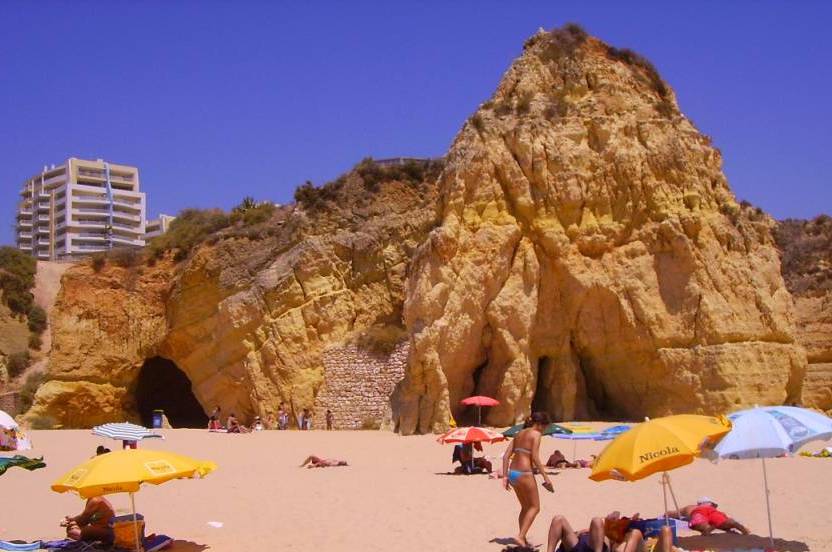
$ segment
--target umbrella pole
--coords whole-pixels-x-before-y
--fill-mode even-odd
[[[664,508],[663,513],[666,525],[669,526],[669,519],[667,513],[668,509],[667,494],[667,485],[669,484],[667,472],[662,472],[661,481],[663,496],[663,500]]]
[[[134,533],[135,537],[136,552],[142,552],[142,550],[139,538],[139,532],[137,524],[137,517],[135,505],[134,495],[131,491],[130,495],[133,518]]]
[[[477,405],[477,427],[481,427],[481,405]]]
[[[668,473],[664,472],[667,477],[667,482],[668,488],[675,508],[678,513],[680,509],[676,498],[674,491],[673,492],[671,481]]]
[[[769,537],[772,548],[774,544],[773,540],[773,536],[772,521],[770,504],[769,493],[770,495],[769,488],[767,478],[767,473],[765,461],[765,458],[761,458],[763,471],[764,481],[765,495],[768,519]]]
[[[576,462],[577,458],[577,439],[573,439],[573,463]]]

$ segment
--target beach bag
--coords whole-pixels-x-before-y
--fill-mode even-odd
[[[132,513],[113,518],[112,525],[114,540],[113,544],[116,548],[134,551],[136,550],[136,533],[134,528],[134,522]],[[139,542],[143,542],[145,525],[144,519],[141,514],[136,514],[136,519],[135,524],[138,528]]]

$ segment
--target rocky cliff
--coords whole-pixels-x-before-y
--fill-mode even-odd
[[[97,271],[89,262],[67,272],[52,316],[53,338],[49,381],[39,389],[30,416],[48,416],[65,426],[86,427],[106,421],[137,418],[147,407],[141,400],[161,406],[164,397],[139,397],[143,370],[160,357],[171,361],[187,376],[198,402],[207,413],[216,405],[247,420],[254,415],[269,416],[283,402],[297,410],[316,407],[314,398],[324,381],[324,352],[331,346],[348,344],[378,358],[402,341],[401,309],[408,263],[414,250],[436,223],[435,170],[410,167],[416,176],[391,180],[386,170],[364,163],[374,170],[355,173],[318,190],[305,186],[300,204],[280,210],[271,220],[255,228],[231,228],[217,233],[179,263],[170,252],[152,266],[138,264],[121,267],[109,260]],[[395,174],[406,174],[407,166]]]
[[[782,253],[782,271],[787,286],[794,298],[796,315],[797,341],[807,349],[808,364],[803,393],[803,403],[808,406],[832,412],[832,218],[824,215],[811,220],[788,220],[780,222],[775,233],[778,245]]]
[[[636,418],[676,412],[722,412],[755,403],[800,401],[807,353],[795,340],[793,301],[783,282],[770,217],[737,204],[722,173],[720,153],[679,110],[673,92],[650,63],[631,51],[612,48],[573,26],[533,36],[501,81],[494,95],[467,121],[453,143],[437,186],[410,165],[394,178],[377,165],[362,163],[354,174],[318,190],[306,185],[295,194],[299,201],[256,228],[223,229],[193,250],[168,253],[153,266],[82,266],[68,271],[52,319],[54,339],[49,382],[40,389],[30,415],[48,415],[65,425],[82,426],[146,413],[154,394],[145,395],[148,373],[163,381],[179,368],[203,412],[219,405],[244,417],[273,414],[280,402],[321,413],[330,408],[345,427],[371,427],[388,417],[403,434],[443,430],[450,416],[465,417],[458,400],[472,393],[495,396],[502,404],[488,411],[488,423],[506,425],[540,408],[561,419],[601,416]]]
[[[454,140],[441,181],[442,221],[416,253],[403,313],[412,342],[408,369],[396,401],[401,433],[437,431],[445,427],[450,414],[461,415],[459,400],[470,394],[492,395],[502,402],[488,413],[489,424],[508,425],[539,407],[562,419],[602,416],[636,418],[678,412],[720,412],[755,403],[777,403],[799,399],[806,365],[805,352],[795,343],[792,300],[784,285],[768,216],[745,217],[722,174],[720,153],[679,110],[673,93],[650,63],[631,51],[614,49],[573,26],[532,36],[491,99],[482,105]]]

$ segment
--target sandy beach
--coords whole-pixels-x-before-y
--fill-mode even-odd
[[[217,462],[220,468],[202,481],[182,480],[159,486],[145,486],[137,495],[137,508],[146,517],[148,532],[165,533],[177,539],[174,550],[268,550],[385,551],[394,548],[400,552],[478,550],[498,552],[516,531],[517,501],[498,481],[483,475],[450,476],[451,447],[437,444],[434,436],[403,437],[385,432],[271,431],[248,435],[211,434],[201,430],[165,430],[166,440],[145,443],[146,448],[166,449]],[[82,430],[31,432],[35,448],[30,455],[44,456],[48,467],[34,472],[11,469],[0,480],[5,505],[0,523],[0,539],[51,539],[63,536],[57,521],[82,509],[82,501],[73,495],[51,492],[49,483],[91,455],[97,445],[117,446]],[[832,486],[829,479],[832,460],[796,457],[768,461],[777,550],[832,551]],[[556,493],[541,491],[542,511],[530,534],[532,544],[544,544],[549,519],[556,514],[563,514],[577,526],[584,527],[591,516],[617,509],[626,514],[658,515],[663,505],[657,475],[637,483],[591,482],[588,469],[565,470],[553,477]],[[705,494],[718,501],[721,508],[747,525],[757,535],[767,535],[760,461],[726,461],[716,465],[701,460],[671,473],[678,500],[688,503]],[[700,537],[684,536],[681,543],[687,549],[765,545],[765,539],[716,536],[707,541]],[[311,453],[349,460],[349,467],[308,470],[297,465]],[[572,443],[546,437],[541,450],[543,461],[556,447],[571,457]],[[580,441],[578,447],[579,457],[599,451],[604,443]],[[109,496],[119,513],[129,511],[128,495]],[[486,445],[485,454],[499,458],[505,445]],[[222,527],[212,527],[208,522],[222,522]]]

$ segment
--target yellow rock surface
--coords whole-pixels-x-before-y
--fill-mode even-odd
[[[97,274],[87,262],[66,272],[52,316],[53,340],[48,382],[40,388],[28,417],[47,416],[64,426],[79,427],[137,418],[135,394],[143,363],[156,355],[173,361],[191,381],[193,393],[207,413],[217,405],[245,420],[274,413],[282,400],[295,409],[312,408],[323,379],[322,353],[325,348],[355,338],[372,329],[399,328],[393,335],[400,335],[405,273],[413,250],[435,224],[435,186],[384,182],[377,194],[367,199],[360,181],[352,177],[347,183],[336,208],[308,213],[297,207],[268,233],[253,239],[230,236],[200,247],[184,262],[175,265],[169,257],[153,266],[122,268],[108,264]]]
[[[560,420],[605,415],[632,418],[680,412],[722,412],[746,405],[799,400],[806,361],[804,350],[794,343],[793,304],[781,278],[779,258],[770,234],[771,219],[744,217],[722,173],[720,152],[679,111],[673,94],[646,62],[570,30],[536,34],[503,78],[494,96],[477,111],[454,140],[440,184],[444,199],[441,224],[416,253],[403,314],[412,342],[408,371],[396,407],[399,428],[404,434],[444,430],[450,415],[461,416],[460,399],[472,394],[494,396],[502,405],[488,410],[488,424],[508,425],[527,416],[532,408],[547,410]]]

